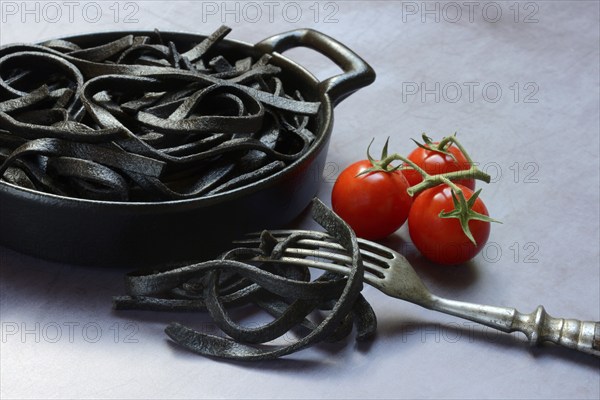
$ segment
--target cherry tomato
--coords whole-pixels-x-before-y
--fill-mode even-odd
[[[452,145],[445,150],[454,156],[455,160],[451,157],[442,153],[420,147],[417,148],[410,153],[407,158],[421,168],[431,175],[435,175],[469,169],[471,166],[463,154],[458,147]],[[410,186],[414,186],[422,181],[422,176],[416,171],[412,169],[402,170]],[[472,190],[475,189],[475,179],[457,180],[455,183],[460,184]]]
[[[407,194],[408,184],[402,173],[398,171],[391,172],[381,171],[376,171],[356,176],[374,165],[366,159],[352,164],[345,169],[336,180],[332,193],[332,207],[335,212],[350,225],[358,236],[367,239],[374,240],[381,239],[393,233],[406,221],[412,202],[412,197]]]
[[[438,217],[441,211],[449,212],[454,210],[451,188],[446,185],[439,185],[421,192],[414,200],[408,218],[409,231],[412,242],[424,257],[439,264],[451,265],[463,263],[471,259],[481,251],[488,239],[490,232],[490,222],[475,220],[470,220],[468,224],[471,232],[477,244],[473,244],[463,231],[458,218],[444,218]],[[477,198],[471,209],[476,212],[488,216],[488,210],[481,199]],[[463,186],[458,185],[463,191],[467,201],[471,198],[474,192]]]

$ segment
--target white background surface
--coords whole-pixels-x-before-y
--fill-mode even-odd
[[[556,1],[472,3],[473,14],[463,1],[460,18],[451,3],[338,1],[317,3],[299,1],[285,9],[282,1],[270,7],[259,1],[260,18],[242,2],[224,5],[220,2],[140,1],[116,3],[120,12],[115,23],[115,1],[99,1],[85,9],[85,2],[74,2],[73,13],[60,1],[61,18],[42,2],[27,2],[28,15],[20,2],[2,1],[0,43],[34,42],[69,34],[110,30],[180,30],[208,34],[223,22],[235,28],[229,37],[251,43],[293,28],[313,27],[340,40],[366,59],[378,73],[375,84],[352,95],[335,109],[336,120],[320,197],[328,203],[333,180],[341,167],[363,157],[368,142],[375,136],[377,148],[391,135],[391,149],[406,154],[423,131],[437,138],[457,131],[474,158],[487,167],[495,182],[485,187],[482,195],[492,215],[504,223],[493,227],[487,252],[461,268],[438,268],[423,261],[411,247],[407,230],[403,228],[387,242],[405,253],[431,289],[439,295],[461,300],[513,307],[528,313],[541,303],[554,316],[600,321],[599,206],[599,6],[597,1]],[[84,268],[45,262],[0,247],[0,319],[3,325],[0,346],[0,398],[591,398],[600,397],[599,359],[555,347],[529,348],[520,334],[507,335],[389,298],[370,288],[363,290],[379,317],[378,337],[368,346],[358,346],[351,340],[339,344],[318,346],[274,362],[238,363],[210,360],[171,346],[162,330],[173,319],[199,329],[211,327],[207,315],[111,311],[111,296],[123,293],[123,270]],[[336,66],[308,51],[288,52],[322,79],[337,73]],[[439,95],[408,95],[406,89],[413,84],[434,88],[439,81]],[[297,4],[301,10],[299,22],[293,22]],[[438,11],[438,16],[424,13],[424,7]],[[503,91],[497,101],[494,87]],[[464,89],[456,100],[456,86]],[[475,88],[470,100],[468,84]]]

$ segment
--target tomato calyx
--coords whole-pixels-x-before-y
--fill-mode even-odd
[[[470,230],[469,223],[472,220],[476,220],[488,222],[502,223],[501,222],[483,214],[477,212],[472,209],[482,189],[477,190],[468,200],[466,199],[462,189],[448,179],[446,183],[449,187],[450,185],[454,209],[450,211],[442,210],[439,215],[440,218],[457,218],[464,233],[469,240],[475,245],[477,244]]]
[[[426,150],[435,152],[449,157],[456,162],[457,162],[455,155],[451,153],[448,149],[454,142],[456,139],[456,131],[453,136],[449,136],[444,138],[439,142],[435,143],[432,138],[426,135],[426,133],[422,133],[423,144],[414,139],[411,139],[418,147]],[[469,158],[467,154],[463,152],[463,153],[469,162],[470,166],[474,164]]]
[[[370,149],[375,139],[373,138],[369,144],[367,150],[367,158],[373,167],[366,169],[355,176],[358,176],[364,175],[375,172],[382,172],[391,173],[396,171],[400,169],[402,165],[391,166],[391,161],[387,161],[389,157],[388,152],[389,137],[388,136],[382,150],[380,159],[376,160],[372,157],[370,153]]]
[[[428,173],[412,161],[405,157],[396,153],[388,155],[388,149],[389,137],[387,138],[381,153],[380,160],[375,160],[370,154],[370,149],[374,139],[372,140],[367,149],[367,157],[372,167],[360,172],[357,176],[363,175],[375,172],[382,172],[391,173],[403,168],[411,168],[418,172],[423,178],[421,182],[407,189],[408,195],[413,196],[427,189],[450,181],[454,181],[464,179],[477,179],[489,183],[491,179],[489,175],[478,169],[464,148],[456,138],[456,135],[443,138],[436,146],[444,149],[453,144],[457,146],[464,155],[471,167],[469,169],[457,171],[434,175]],[[400,164],[396,166],[392,166],[393,161],[402,161],[405,165]],[[424,140],[433,143],[430,138],[423,134]],[[430,145],[426,143],[424,146]]]

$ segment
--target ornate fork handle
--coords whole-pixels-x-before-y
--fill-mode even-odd
[[[554,318],[547,313],[542,305],[538,306],[536,310],[529,314],[523,314],[513,308],[482,305],[451,300],[434,296],[428,304],[423,304],[426,308],[470,320],[508,333],[516,331],[524,333],[532,346],[545,341],[550,342],[597,356],[600,356],[600,322],[582,321],[571,319]]]

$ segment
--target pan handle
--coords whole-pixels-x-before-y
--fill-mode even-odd
[[[329,78],[319,83],[319,90],[323,93],[328,95],[333,105],[335,106],[355,91],[372,83],[375,79],[375,72],[364,60],[346,46],[334,39],[318,31],[311,29],[298,29],[272,36],[257,43],[253,46],[262,52],[269,53],[276,52],[280,53],[296,47],[305,47],[315,50],[335,62],[344,72]]]

